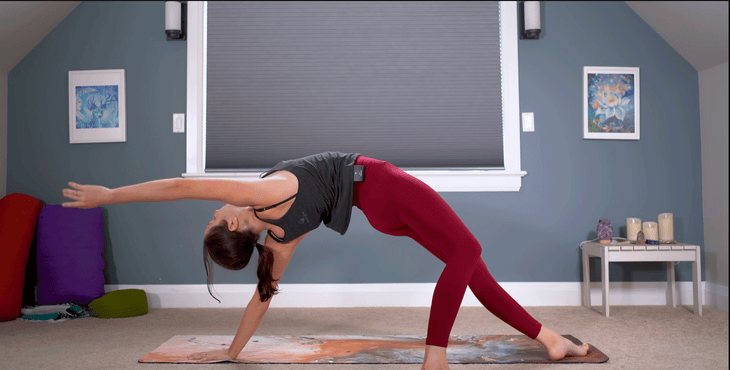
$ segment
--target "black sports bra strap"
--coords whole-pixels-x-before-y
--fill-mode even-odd
[[[284,240],[279,238],[273,234],[274,233],[270,230],[268,230],[268,235],[274,239],[276,241],[280,243],[284,243]]]
[[[258,209],[254,209],[255,212],[262,212],[276,207],[287,202],[288,201],[294,198],[299,194],[297,193],[282,201],[270,206],[265,207]]]

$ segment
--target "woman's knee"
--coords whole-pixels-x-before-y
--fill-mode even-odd
[[[454,240],[454,249],[455,253],[452,254],[452,258],[457,258],[461,260],[471,261],[481,257],[482,252],[482,248],[480,244],[475,237],[471,236],[469,237],[459,237]]]
[[[472,235],[467,237],[462,241],[465,251],[469,256],[474,258],[481,257],[482,252],[482,248],[480,244],[476,238]]]

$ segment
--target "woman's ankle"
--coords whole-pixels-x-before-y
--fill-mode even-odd
[[[555,343],[559,335],[555,332],[551,330],[543,325],[541,328],[539,333],[535,340],[542,344],[543,346],[547,347]]]
[[[443,347],[427,345],[425,350],[424,363],[424,368],[448,368],[448,364],[446,356],[446,347]]]

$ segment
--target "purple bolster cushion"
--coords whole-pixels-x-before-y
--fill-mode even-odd
[[[101,208],[86,209],[66,208],[60,205],[45,205],[40,213],[37,230],[37,273],[38,277],[37,300],[39,305],[49,305],[67,303],[86,304],[104,295],[103,254],[104,247],[103,224],[103,217]]]

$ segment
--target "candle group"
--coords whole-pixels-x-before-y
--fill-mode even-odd
[[[646,240],[649,240],[665,242],[674,242],[673,221],[673,213],[663,213],[658,215],[658,222],[648,221],[642,223],[642,220],[638,218],[630,217],[626,219],[626,227],[627,239],[631,242],[637,242],[637,236],[640,230],[642,231]]]

